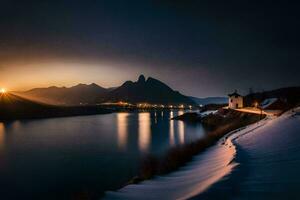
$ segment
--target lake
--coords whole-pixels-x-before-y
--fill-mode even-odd
[[[163,155],[171,146],[187,143],[205,136],[205,131],[200,124],[191,124],[180,121],[169,120],[172,116],[177,116],[185,111],[173,111],[160,111],[125,113],[116,113],[100,115],[28,120],[0,123],[0,183],[1,199],[13,199],[18,198],[29,199],[61,199],[99,195],[105,191],[115,189],[121,186],[137,174],[140,161],[145,154]]]

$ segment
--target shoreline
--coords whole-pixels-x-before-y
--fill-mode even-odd
[[[158,174],[140,181],[136,184],[132,183],[116,191],[107,191],[103,199],[121,199],[119,198],[137,199],[142,198],[145,194],[149,195],[149,199],[165,198],[168,199],[183,199],[190,198],[204,191],[212,185],[220,180],[234,169],[237,164],[234,161],[236,153],[235,146],[229,142],[228,138],[235,133],[241,131],[241,129],[245,129],[253,124],[247,125],[230,131],[220,137],[215,141],[214,141],[192,157],[192,159],[180,167],[165,174]],[[223,142],[225,138],[226,143]],[[193,175],[197,173],[197,176]],[[179,183],[180,187],[177,187]]]
[[[43,117],[37,116],[39,117],[31,116],[27,117],[13,118],[4,118],[0,119],[0,122],[3,123],[7,123],[16,121],[21,120],[33,120],[52,119],[57,118],[74,117],[87,116],[98,115],[102,115],[114,113],[113,111],[103,111],[105,112],[89,113],[81,114],[83,113],[77,114],[69,114],[57,115],[41,116]]]
[[[88,109],[87,113],[86,111],[83,112],[79,111],[78,113],[70,113],[63,111],[59,111],[59,113],[56,113],[43,116],[40,116],[41,113],[38,114],[38,116],[28,116],[30,115],[24,116],[24,114],[23,113],[21,117],[16,116],[10,117],[5,117],[1,116],[0,118],[0,122],[10,122],[18,120],[28,120],[49,119],[54,118],[75,117],[82,116],[99,115],[115,113],[123,113],[121,112],[129,113],[133,113],[157,111],[165,111],[184,110],[182,109],[147,109],[149,110],[141,109],[130,110],[122,109],[113,109],[107,108],[100,106],[95,105],[91,106],[58,106],[48,105],[52,107],[51,109],[65,109],[70,110],[70,112],[74,109],[85,110],[87,107]],[[61,114],[60,112],[66,112]]]
[[[101,106],[59,106],[51,105],[33,101],[17,96],[13,94],[8,93],[0,96],[0,121],[9,121],[25,119],[36,119],[49,118],[64,117],[85,115],[104,114],[113,112],[113,110],[105,108]]]
[[[206,190],[213,184],[229,173],[237,165],[231,162],[235,154],[235,148],[229,148],[218,143],[218,144],[208,148],[199,155],[194,156],[192,160],[187,165],[183,166],[176,171],[175,171],[163,176],[156,176],[152,179],[146,180],[138,184],[130,184],[116,191],[107,191],[102,199],[142,199],[146,195],[148,199],[188,199]]]

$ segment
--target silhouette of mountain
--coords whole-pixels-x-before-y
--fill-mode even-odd
[[[26,98],[29,98],[38,101],[45,102],[50,104],[67,105],[92,104],[94,104],[103,100],[102,98],[110,91],[94,83],[89,85],[85,84],[79,84],[75,86],[69,88],[63,87],[56,87],[54,86],[46,88],[36,88],[25,92],[19,93],[15,93]]]
[[[83,84],[79,84],[73,87],[68,88],[64,87],[60,87],[38,88],[23,92],[15,93],[21,96],[27,98],[37,101],[45,102],[50,104],[65,105],[94,104],[105,102],[109,102],[126,101],[132,103],[146,102],[150,103],[165,104],[190,104],[194,105],[196,103],[188,97],[179,93],[178,91],[175,91],[168,86],[162,82],[158,80],[151,77],[147,79],[141,74],[136,82],[131,81],[127,81],[119,87],[113,88],[108,88],[108,89],[101,87],[94,83],[89,85]]]
[[[145,76],[141,74],[136,82],[127,81],[122,85],[109,93],[106,100],[113,101],[125,101],[133,103],[146,102],[150,103],[165,104],[196,104],[190,98],[181,94],[177,91],[172,90],[169,86],[158,80],[150,77],[146,80]]]

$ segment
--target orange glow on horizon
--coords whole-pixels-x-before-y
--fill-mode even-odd
[[[11,62],[7,63],[6,68],[1,70],[0,77],[0,86],[9,88],[10,91],[26,91],[35,88],[46,88],[51,86],[64,87],[71,87],[80,83],[87,84],[95,83],[103,87],[112,87],[121,85],[126,80],[130,80],[135,79],[137,75],[131,71],[123,71],[119,70],[121,67],[126,69],[126,65],[122,63],[118,64],[109,62],[101,62],[69,60],[53,60],[49,60],[18,62]],[[114,77],[109,75],[114,74]]]
[[[6,93],[7,92],[5,88],[1,88],[0,91],[2,94]]]

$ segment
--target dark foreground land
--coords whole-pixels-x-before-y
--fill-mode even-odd
[[[82,115],[86,115],[101,114],[109,113],[113,112],[109,109],[104,108],[100,106],[55,106],[41,103],[32,101],[18,96],[13,94],[7,93],[0,95],[0,120],[4,120],[27,119],[39,118],[60,117],[73,116]]]
[[[201,123],[205,126],[210,130],[206,137],[194,142],[184,145],[175,147],[169,150],[165,155],[161,157],[157,157],[152,155],[147,156],[143,161],[141,167],[140,174],[129,183],[135,183],[139,182],[143,180],[149,179],[156,175],[161,175],[169,173],[175,170],[184,165],[188,162],[191,161],[193,156],[200,153],[209,147],[213,145],[222,137],[231,131],[248,125],[256,122],[265,117],[256,114],[246,113],[236,111],[232,110],[221,110],[217,114],[213,115],[209,115],[201,119]],[[200,120],[194,120],[200,118],[196,118],[195,114],[191,114],[193,115],[185,119],[185,121],[189,119],[196,123],[200,123]]]

